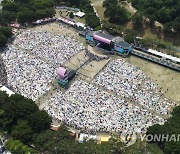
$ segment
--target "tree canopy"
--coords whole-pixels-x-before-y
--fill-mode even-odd
[[[12,33],[12,29],[9,27],[0,27],[0,47],[4,47],[5,46],[7,42],[9,37],[11,37]],[[1,20],[1,16],[0,18]]]
[[[178,25],[180,25],[180,21],[178,19],[180,15],[180,1],[178,0],[131,0],[134,7],[138,10],[144,15],[151,19],[152,20],[156,20],[163,24],[165,24],[170,23],[177,32],[179,32],[180,30]]]
[[[104,15],[105,13],[105,15],[109,20],[109,22],[119,24],[123,24],[127,22],[128,20],[129,22],[130,15],[125,8],[120,5],[119,4],[117,0],[105,0],[103,3],[103,5],[106,9]]]
[[[51,123],[52,119],[45,111],[39,111],[38,106],[30,99],[28,99],[18,94],[15,94],[9,97],[5,92],[0,91],[0,125],[3,129],[4,131],[8,131],[14,139],[18,140],[24,143],[28,143],[28,142],[32,141],[33,135],[42,131],[49,128]]]
[[[2,2],[2,6],[3,8],[1,14],[0,12],[0,16],[2,19],[0,22],[1,25],[5,25],[14,21],[15,21],[17,18],[18,22],[22,23],[35,21],[35,20],[47,17],[52,17],[55,13],[53,0],[22,0],[8,1],[6,0]]]

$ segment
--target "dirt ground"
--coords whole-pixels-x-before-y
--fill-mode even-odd
[[[85,51],[81,51],[81,52],[72,57],[65,65],[67,67],[74,70],[78,69],[78,70],[77,72],[80,76],[80,78],[85,80],[87,81],[91,81],[102,69],[108,62],[109,60],[98,61],[90,60],[89,61],[89,57],[85,55]],[[83,65],[79,70],[78,68],[83,64],[87,61],[88,61],[87,64]]]
[[[71,36],[77,39],[82,43],[83,43],[83,45],[87,46],[85,39],[79,36],[79,34],[75,31],[76,30],[68,26],[63,24],[53,23],[48,23],[50,24],[46,24],[41,26],[37,26],[32,29],[37,30],[39,30],[51,32],[58,34],[62,34],[66,35]]]

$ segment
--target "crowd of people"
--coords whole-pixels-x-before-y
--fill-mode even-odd
[[[120,133],[125,130],[131,132],[136,132],[145,133],[147,127],[157,123],[162,124],[166,121],[143,108],[141,108],[125,100],[134,101],[140,105],[160,114],[168,114],[170,110],[176,103],[164,98],[163,94],[155,83],[146,76],[141,70],[122,59],[117,59],[110,62],[100,74],[93,80],[93,85],[80,80],[75,81],[70,87],[70,88],[63,93],[59,91],[51,95],[44,108],[51,116],[61,121],[67,125],[88,133],[105,132],[116,132]],[[102,57],[94,55],[90,52],[76,39],[67,35],[59,35],[45,31],[39,31],[27,30],[18,35],[14,42],[14,45],[10,45],[5,53],[2,54],[3,60],[3,64],[0,63],[0,72],[7,82],[9,87],[12,87],[14,92],[19,93],[31,99],[35,100],[50,90],[50,84],[56,75],[56,68],[60,66],[74,55],[82,50],[85,50],[87,55],[97,61],[102,60],[107,57]],[[107,91],[111,91],[114,95],[112,95]],[[101,90],[106,88],[106,91]]]
[[[52,63],[56,66],[63,64],[63,63],[69,59],[74,55],[82,50],[86,49],[85,48],[78,40],[70,36],[66,35],[52,33],[44,31],[35,31],[29,30],[24,32],[19,35],[18,36],[15,42],[15,44],[24,49],[29,50],[34,54],[41,58],[45,58],[48,62]]]
[[[103,56],[96,54],[93,53],[86,49],[85,52],[87,56],[91,57],[92,60],[99,61],[104,60],[110,58],[107,56]]]
[[[13,87],[14,92],[20,93],[21,94],[26,97],[30,98],[33,100],[35,100],[50,89],[49,84],[51,81],[55,76],[55,69],[54,67],[39,59],[38,59],[34,56],[29,54],[22,50],[17,48],[12,45],[12,46],[7,47],[10,48],[1,56],[3,56],[3,60],[6,67],[7,77],[7,81],[9,85],[9,86]]]
[[[137,106],[131,104],[122,99],[121,99],[106,92],[91,84],[85,82],[81,80],[76,80],[65,93],[58,91],[52,95],[45,105],[44,109],[53,117],[61,121],[67,125],[72,127],[83,131],[87,133],[106,132],[112,133],[115,132],[121,133],[122,131],[127,130],[130,132],[146,133],[146,128],[156,123],[163,124],[165,119],[156,116],[144,109],[141,109]]]
[[[2,58],[0,54],[0,84],[8,86],[7,85],[7,75],[5,66]]]
[[[169,100],[164,98],[163,94],[158,88],[157,84],[153,81],[149,79],[148,78],[141,70],[122,59],[118,59],[111,62],[93,81],[96,85],[101,86],[111,91],[117,95],[123,96],[125,98],[131,99],[131,100],[136,102],[143,106],[161,114],[168,114],[173,106],[175,105],[175,102]],[[163,102],[162,99],[164,99],[165,100]]]
[[[98,85],[101,86],[102,86],[107,89],[110,90],[118,95],[128,98],[132,97],[138,87],[146,77],[146,76],[141,70],[134,66],[128,63],[122,59],[117,59],[119,60],[114,60],[109,64],[107,66],[97,77],[93,82]]]
[[[75,54],[85,49],[83,45],[76,39],[67,35],[63,35],[52,33],[45,31],[40,31],[26,30],[17,36],[14,42],[14,44],[9,46],[7,51],[2,55],[4,62],[0,63],[1,73],[2,77],[1,80],[5,81],[6,77],[8,87],[12,87],[13,91],[21,94],[31,99],[35,100],[50,89],[49,84],[55,77],[56,68],[59,67],[63,63],[70,58]]]

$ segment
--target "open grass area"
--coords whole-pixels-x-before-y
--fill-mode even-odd
[[[105,0],[91,0],[92,5],[94,6],[97,12],[97,13],[101,20],[102,20],[106,19],[104,17],[105,8],[103,6],[103,1]]]

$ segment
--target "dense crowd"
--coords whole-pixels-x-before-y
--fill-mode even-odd
[[[101,72],[98,76],[93,82],[98,85],[101,86],[105,87],[106,89],[110,90],[118,95],[129,98],[130,97],[134,94],[138,87],[146,77],[144,73],[139,69],[137,67],[133,66],[122,59],[112,61],[110,64],[108,64],[104,71]]]
[[[175,102],[169,100],[164,98],[162,93],[158,88],[157,84],[156,84],[151,80],[147,78],[147,77],[141,70],[125,61],[123,59],[119,59],[113,61],[106,67],[104,71],[99,74],[96,79],[92,80],[96,85],[101,86],[113,92],[117,95],[119,95],[132,100],[144,106],[161,114],[168,114],[171,108],[171,107],[175,105]],[[162,100],[163,98],[164,100],[163,102]]]
[[[63,93],[59,91],[51,95],[44,108],[50,115],[70,126],[89,133],[102,132],[118,132],[120,133],[125,130],[133,132],[138,132],[145,133],[147,127],[157,123],[162,124],[164,123],[164,119],[156,116],[152,113],[146,110],[146,108],[161,114],[167,114],[175,103],[163,97],[163,93],[159,90],[157,85],[144,74],[141,70],[121,59],[111,61],[105,68],[92,82],[97,86],[81,81],[76,81]],[[4,65],[0,64],[1,72],[7,72],[3,76],[7,81],[8,85],[13,88],[14,91],[34,100],[49,91],[51,82],[56,76],[55,71],[57,66],[59,66],[81,50],[85,50],[84,46],[75,39],[67,34],[59,35],[43,31],[34,31],[28,30],[17,36],[13,45],[9,46],[7,51],[3,54],[2,54]],[[131,104],[129,101],[135,102],[142,106],[142,108]],[[94,56],[94,60],[101,60],[105,57]],[[88,56],[92,57],[91,52],[85,51]],[[106,92],[100,89],[106,89]],[[113,95],[110,94],[111,91]]]
[[[36,57],[29,54],[24,51],[13,46],[9,46],[9,48],[7,52],[3,54],[3,58],[6,68],[8,84],[13,87],[14,91],[34,100],[38,98],[39,96],[48,91],[50,87],[49,88],[48,84],[55,76],[55,68],[52,66],[41,60],[36,58]]]
[[[0,84],[8,86],[7,85],[7,75],[5,66],[2,58],[0,54]]]
[[[54,94],[51,97],[46,103],[44,109],[52,116],[58,119],[68,125],[75,128],[75,129],[79,129],[84,131],[88,133],[103,132],[117,132],[121,133],[122,131],[127,130],[130,132],[139,132],[144,133],[146,132],[146,128],[150,126],[155,123],[163,124],[165,120],[154,115],[146,110],[142,109],[127,102],[126,101],[115,96],[113,96],[106,92],[101,90],[93,85],[80,80],[74,82],[68,90],[64,93],[58,91]]]
[[[15,42],[15,44],[24,49],[30,50],[31,52],[39,57],[44,59],[44,57],[47,61],[52,63],[56,65],[60,65],[70,58],[75,54],[79,52],[80,51],[85,49],[83,45],[76,39],[70,36],[67,35],[69,34],[62,35],[58,35],[54,33],[50,33],[45,31],[33,31],[29,30],[24,32],[19,35],[18,36]]]
[[[66,35],[57,35],[57,34],[44,31],[39,31],[27,30],[18,35],[14,42],[14,45],[8,47],[8,50],[2,55],[4,63],[0,64],[2,78],[4,82],[5,78],[8,83],[8,87],[12,87],[14,91],[34,100],[35,100],[40,96],[45,93],[50,89],[49,84],[55,76],[55,72],[57,67],[61,66],[61,64],[70,58],[75,54],[80,51],[84,49],[84,46],[80,43],[74,38],[69,36],[64,33]],[[7,75],[5,74],[7,71]]]

